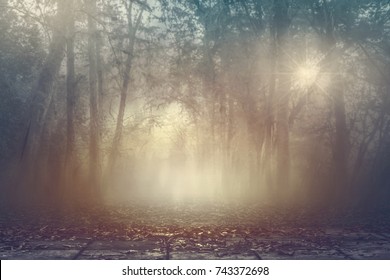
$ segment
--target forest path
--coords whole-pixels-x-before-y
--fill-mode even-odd
[[[119,207],[79,212],[68,212],[60,216],[47,213],[33,216],[10,213],[1,216],[0,241],[0,259],[390,259],[390,231],[387,223],[377,221],[376,226],[349,218],[347,223],[343,220],[330,222],[330,218],[323,215],[320,222],[316,216],[290,211],[278,211],[267,208],[231,206],[209,206],[195,207],[189,205],[173,207],[158,206],[152,207]]]

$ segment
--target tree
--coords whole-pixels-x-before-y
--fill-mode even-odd
[[[4,194],[16,192],[16,189],[12,181],[13,174],[20,160],[21,150],[20,148],[23,144],[26,129],[27,109],[25,105],[32,90],[32,84],[36,81],[38,73],[43,63],[45,55],[44,45],[41,40],[38,25],[33,21],[21,22],[19,15],[6,0],[0,0],[0,33],[2,38],[0,41],[0,153],[0,187],[3,194],[0,203],[10,203],[9,197]]]
[[[92,197],[97,197],[97,193],[99,189],[100,157],[99,145],[100,139],[100,134],[98,104],[98,99],[97,84],[98,80],[97,59],[97,51],[96,47],[97,41],[97,36],[96,19],[97,13],[96,0],[87,0],[88,20],[88,50],[89,72],[89,90],[90,122],[89,155],[89,192]]]
[[[332,84],[327,91],[331,93],[331,101],[333,109],[334,119],[334,137],[332,153],[333,153],[333,166],[332,175],[333,179],[332,183],[335,197],[340,197],[344,192],[348,184],[348,156],[349,146],[348,133],[345,106],[344,88],[345,86],[340,71],[341,67],[340,63],[341,57],[341,51],[337,45],[336,30],[336,22],[338,19],[336,12],[345,7],[344,3],[337,4],[333,1],[330,2],[322,1],[315,4],[315,11],[319,25],[321,38],[323,45],[322,51],[326,56],[326,60],[323,66],[323,71],[332,73]]]
[[[69,1],[59,1],[57,4],[57,12],[53,29],[53,35],[48,54],[40,72],[37,82],[32,91],[29,111],[28,115],[29,123],[27,131],[24,140],[21,157],[21,170],[25,172],[26,176],[23,178],[23,182],[18,183],[25,187],[28,184],[34,186],[40,183],[36,182],[34,174],[38,166],[35,165],[35,161],[39,156],[39,151],[41,142],[41,138],[44,126],[46,120],[46,116],[52,96],[52,88],[64,57],[64,53],[66,44],[66,34],[59,28],[62,26],[67,26],[67,19],[69,7]]]
[[[136,41],[136,35],[141,23],[142,17],[145,7],[146,6],[141,6],[134,20],[133,17],[133,1],[130,1],[125,7],[127,15],[127,38],[128,42],[126,50],[124,52],[126,53],[127,57],[122,74],[122,85],[120,93],[120,100],[118,114],[116,122],[116,128],[114,134],[110,155],[108,167],[108,170],[112,171],[115,166],[116,161],[118,156],[119,149],[122,136],[124,115],[125,115],[126,102],[130,83],[131,76],[131,72],[134,56],[134,49]]]
[[[289,124],[288,117],[289,111],[290,79],[289,75],[290,69],[288,64],[290,59],[287,54],[288,30],[290,23],[288,12],[289,10],[289,1],[280,1],[274,0],[274,16],[273,20],[274,36],[276,36],[272,39],[276,41],[276,50],[277,54],[276,63],[276,75],[277,79],[276,96],[276,138],[277,160],[277,184],[279,188],[283,187],[284,188],[288,187],[289,182],[290,164],[289,137]]]
[[[67,61],[66,65],[67,69],[66,79],[67,103],[67,127],[66,156],[65,162],[66,168],[66,172],[67,184],[72,185],[74,184],[73,175],[74,177],[75,143],[75,118],[76,92],[75,69],[75,49],[74,45],[75,37],[75,24],[74,11],[73,7],[74,5],[74,1],[69,1],[70,6],[67,25],[66,44]]]

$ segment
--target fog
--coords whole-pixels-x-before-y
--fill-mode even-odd
[[[133,158],[123,159],[121,170],[115,170],[115,175],[111,177],[107,192],[108,198],[113,204],[117,201],[127,202],[140,201],[147,204],[160,203],[171,203],[175,204],[194,203],[238,202],[243,198],[243,202],[253,194],[248,187],[248,178],[238,170],[228,176],[232,181],[227,184],[223,177],[223,160],[215,150],[200,155],[199,138],[205,135],[200,135],[187,113],[183,110],[179,104],[171,104],[165,108],[157,110],[153,113],[158,120],[158,126],[152,127],[140,151],[134,153]],[[234,188],[228,187],[234,184]],[[214,148],[218,150],[218,145]]]
[[[0,156],[1,205],[17,208],[32,204],[72,207],[96,205],[171,204],[255,204],[282,207],[289,205],[320,207],[327,209],[359,209],[386,208],[390,197],[389,154],[390,139],[389,70],[389,4],[385,1],[357,1],[350,5],[345,1],[98,1],[22,1],[0,0],[0,94]]]

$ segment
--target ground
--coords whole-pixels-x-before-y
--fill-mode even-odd
[[[89,209],[56,211],[45,209],[30,211],[2,211],[0,218],[0,259],[245,259],[390,259],[390,228],[387,214],[376,213],[365,217],[347,212],[337,216],[329,212],[310,214],[305,209],[295,210],[278,210],[272,207],[219,205],[210,206],[193,204],[171,206],[121,206]]]

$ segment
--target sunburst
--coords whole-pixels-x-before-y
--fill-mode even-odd
[[[295,72],[294,76],[294,80],[299,87],[302,88],[308,88],[310,87],[317,81],[320,70],[319,67],[314,64],[309,63],[305,63],[305,64],[299,66]]]

